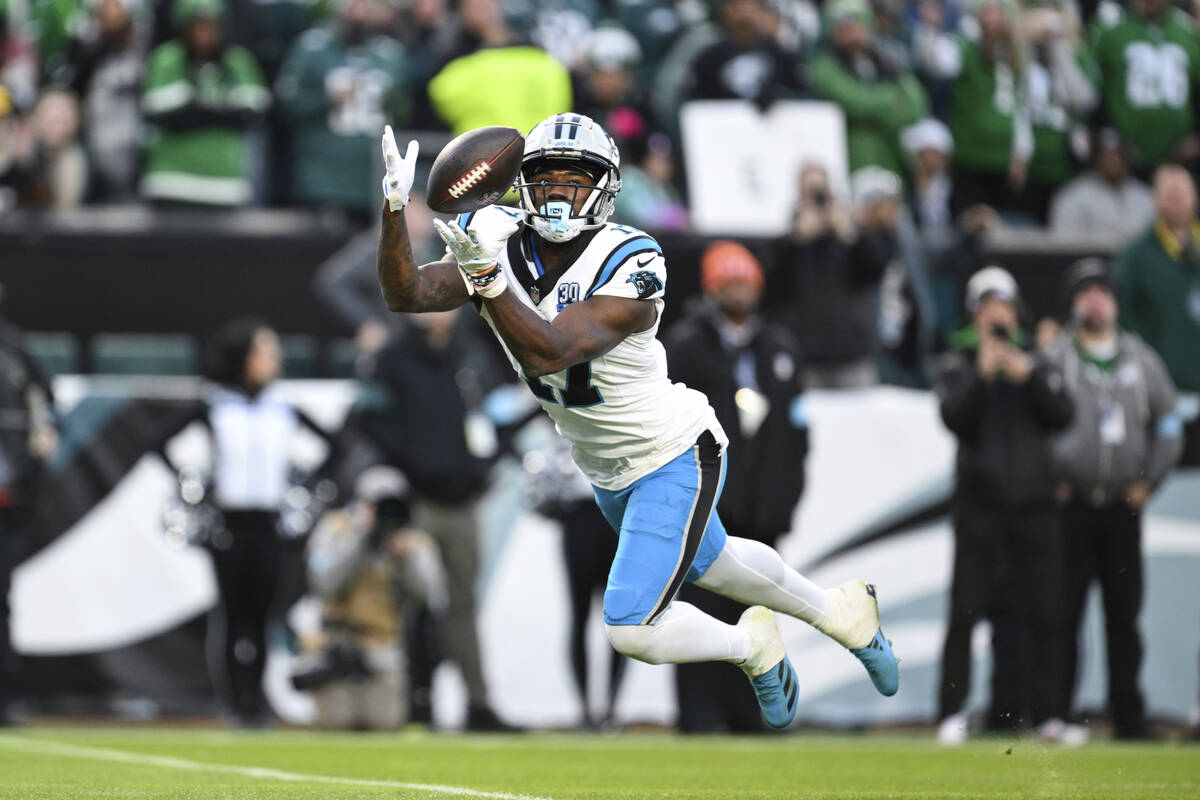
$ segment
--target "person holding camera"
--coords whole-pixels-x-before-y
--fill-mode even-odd
[[[1018,322],[1018,289],[1010,272],[992,265],[971,276],[966,289],[966,304],[974,323],[951,339],[954,349],[943,358],[937,388],[942,420],[958,440],[954,510],[955,548],[949,620],[944,647],[939,704],[939,742],[959,745],[967,736],[967,718],[963,706],[969,691],[971,635],[976,622],[986,615],[1000,564],[1009,563],[1022,603],[1022,651],[1027,657],[1022,682],[1028,684],[1033,725],[1046,724],[1057,711],[1060,655],[1061,532],[1050,438],[1070,422],[1074,405],[1059,369],[1050,361],[1026,347],[1027,339]]]
[[[399,470],[379,465],[363,472],[356,484],[356,499],[349,507],[324,514],[308,543],[306,562],[309,585],[324,602],[322,632],[312,647],[313,657],[306,669],[293,675],[292,683],[299,690],[312,692],[316,707],[316,724],[321,728],[386,730],[397,728],[407,722],[409,709],[403,622],[419,601],[444,607],[446,589],[439,560],[429,535],[412,526],[407,483]]]
[[[1062,492],[1067,499],[1063,517],[1065,556],[1064,605],[1067,625],[1064,646],[1062,717],[1069,712],[1077,679],[1078,635],[1088,591],[1094,579],[1100,583],[1105,615],[1110,709],[1117,739],[1152,738],[1138,679],[1143,651],[1137,623],[1142,601],[1141,511],[1156,487],[1164,480],[1182,452],[1182,422],[1176,411],[1176,390],[1159,356],[1136,334],[1119,331],[1116,286],[1106,263],[1096,257],[1078,261],[1065,275],[1071,322],[1047,353],[1060,367],[1077,400],[1074,422],[1056,442],[1055,451],[1063,481]]]
[[[837,389],[860,388],[878,384],[878,373],[873,359],[876,343],[874,310],[879,284],[894,249],[894,238],[886,232],[858,231],[849,209],[832,191],[827,169],[820,163],[809,163],[801,170],[798,202],[792,234],[780,240],[776,268],[768,278],[767,297],[774,307],[767,309],[772,317],[793,330],[805,359],[804,382],[807,387]]]

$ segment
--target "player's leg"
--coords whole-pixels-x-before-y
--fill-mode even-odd
[[[674,598],[685,579],[694,579],[705,571],[723,547],[726,533],[713,512],[723,476],[722,453],[711,434],[704,434],[693,449],[619,493],[596,490],[597,501],[609,523],[619,530],[619,541],[604,598],[604,616],[609,639],[618,652],[649,663],[683,663],[705,661],[726,661],[740,665],[752,680],[768,723],[783,728],[794,718],[798,686],[771,611],[760,606],[748,610],[737,625],[728,625]]]
[[[719,555],[706,570],[694,580],[697,585],[749,605],[759,604],[809,623],[848,649],[864,664],[873,683],[883,695],[894,695],[898,688],[898,662],[881,630],[874,588],[860,580],[851,581],[831,590],[823,590],[785,563],[777,551],[764,543],[742,538],[728,537]]]

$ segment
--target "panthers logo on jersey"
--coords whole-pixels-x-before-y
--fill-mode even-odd
[[[638,295],[638,299],[645,299],[655,294],[663,289],[663,284],[661,280],[653,271],[643,270],[634,273],[628,277],[627,282],[634,284]]]

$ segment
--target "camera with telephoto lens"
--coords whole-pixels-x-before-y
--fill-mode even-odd
[[[1011,337],[1008,327],[1001,323],[997,322],[998,323],[993,323],[990,329],[992,336],[1006,341],[1010,339]]]
[[[349,681],[358,682],[371,678],[372,672],[366,663],[364,655],[360,649],[345,643],[334,643],[325,651],[319,664],[305,671],[294,673],[291,677],[292,686],[298,691],[313,691],[336,681]]]

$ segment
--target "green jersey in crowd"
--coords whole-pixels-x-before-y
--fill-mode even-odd
[[[844,112],[846,119],[849,168],[853,171],[865,166],[879,166],[901,176],[907,173],[906,162],[900,147],[900,131],[921,119],[928,111],[928,102],[923,88],[912,74],[890,75],[871,80],[855,73],[845,60],[841,59],[833,52],[825,51],[815,56],[810,71],[810,80],[816,94],[837,104]]]
[[[982,172],[1001,173],[1006,171],[1013,153],[1015,138],[1023,152],[1032,149],[1029,127],[1019,78],[1007,57],[998,57],[991,61],[985,58],[978,37],[961,35],[958,39],[961,58],[961,69],[952,84],[952,104],[950,124],[954,142],[954,160],[965,168]]]
[[[1181,244],[1160,220],[1128,245],[1114,258],[1114,268],[1119,281],[1122,325],[1139,335],[1160,355],[1177,387],[1184,392],[1200,392],[1200,257],[1195,250],[1200,240],[1200,222],[1193,222],[1188,245]]]
[[[312,29],[301,36],[288,53],[277,83],[277,97],[289,125],[292,143],[291,200],[302,204],[337,207],[358,214],[374,211],[382,168],[377,162],[379,135],[385,124],[401,125],[407,118],[408,110],[404,96],[406,67],[403,48],[391,38],[373,35],[357,45],[344,43],[329,26]]]
[[[150,198],[235,206],[251,202],[253,193],[248,174],[243,137],[249,116],[264,112],[271,100],[255,61],[248,51],[236,46],[226,46],[214,60],[196,62],[190,59],[182,40],[170,40],[151,52],[144,80],[142,105],[152,129],[148,139],[141,191]]]
[[[1111,2],[1100,5],[1091,34],[1091,48],[1100,69],[1104,111],[1114,126],[1134,147],[1138,165],[1148,170],[1166,161],[1183,138],[1195,130],[1194,96],[1200,83],[1200,41],[1191,18],[1177,9],[1169,7],[1159,21],[1150,21],[1128,12]]]

